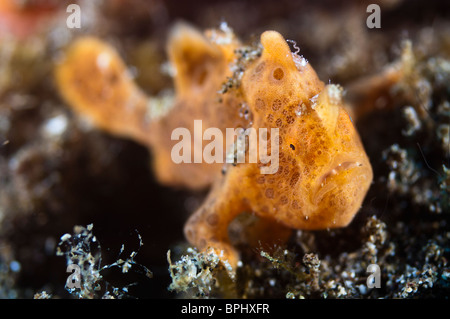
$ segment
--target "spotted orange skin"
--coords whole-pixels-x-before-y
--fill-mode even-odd
[[[261,42],[264,48],[262,56],[246,69],[242,82],[242,90],[253,116],[253,128],[279,128],[279,168],[274,174],[261,174],[262,162],[241,164],[229,167],[225,176],[217,182],[207,200],[191,218],[184,229],[190,242],[202,248],[213,247],[234,267],[240,256],[230,244],[227,226],[236,216],[244,211],[251,212],[264,219],[289,228],[315,230],[347,226],[359,209],[372,180],[372,169],[357,132],[343,105],[339,88],[332,85],[325,86],[318,78],[311,66],[301,61],[296,64],[292,53],[281,35],[273,31],[262,33]],[[288,237],[278,230],[273,237]]]

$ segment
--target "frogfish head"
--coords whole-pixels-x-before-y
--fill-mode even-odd
[[[291,51],[286,41],[277,31],[267,31],[262,34],[261,39],[263,50],[261,57],[247,68],[242,79],[242,90],[253,116],[253,126],[257,128],[279,128],[279,170],[272,177],[279,181],[278,189],[286,205],[282,206],[274,204],[272,211],[276,211],[276,219],[284,224],[300,229],[323,229],[347,226],[359,210],[373,178],[372,168],[359,136],[345,107],[340,86],[332,84],[325,85],[318,77],[316,73],[306,59]]]

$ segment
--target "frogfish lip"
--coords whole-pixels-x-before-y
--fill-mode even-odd
[[[313,195],[312,204],[317,205],[322,201],[326,194],[337,188],[341,189],[342,191],[346,190],[362,194],[359,197],[363,199],[372,179],[372,170],[370,164],[364,159],[357,160],[336,160],[332,166],[331,164],[331,169],[327,170],[317,179],[316,190]]]

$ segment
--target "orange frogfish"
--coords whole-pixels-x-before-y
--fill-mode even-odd
[[[211,30],[202,34],[187,26],[178,25],[172,33],[168,46],[169,58],[176,71],[175,80],[176,97],[170,108],[158,112],[154,99],[148,96],[134,83],[123,62],[112,48],[97,39],[81,38],[69,48],[64,59],[56,66],[56,81],[62,95],[72,108],[92,120],[97,126],[114,134],[130,137],[148,146],[154,158],[153,164],[156,175],[162,183],[189,187],[194,189],[212,185],[210,192],[204,202],[185,224],[185,236],[190,243],[203,250],[213,249],[233,270],[241,257],[230,241],[228,229],[231,222],[243,212],[252,212],[267,226],[258,229],[268,229],[261,237],[284,237],[283,228],[315,230],[348,226],[359,209],[372,181],[372,168],[358,134],[344,106],[341,87],[321,82],[311,65],[302,57],[291,51],[285,39],[276,31],[266,31],[261,36],[262,51],[252,56],[240,71],[236,73],[235,56],[241,45],[229,30]],[[245,161],[226,164],[201,162],[175,163],[171,157],[172,150],[177,141],[172,140],[172,132],[179,127],[195,130],[194,120],[202,119],[201,133],[212,126],[221,129],[243,127],[247,131],[265,129],[266,148],[271,159],[270,163],[263,156],[249,162],[250,153],[255,147],[245,147]],[[225,158],[237,141],[221,141]],[[223,83],[237,75],[237,84],[224,93]],[[243,116],[240,112],[244,104],[249,117]],[[199,144],[193,138],[190,148],[195,149]],[[270,165],[273,169],[264,171]]]

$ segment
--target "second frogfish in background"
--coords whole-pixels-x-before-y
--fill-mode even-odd
[[[360,208],[373,179],[372,168],[358,134],[344,106],[341,87],[331,84],[325,85],[318,77],[311,65],[302,57],[291,51],[286,41],[277,31],[266,31],[261,36],[262,49],[251,56],[236,78],[236,53],[243,47],[230,30],[208,30],[203,34],[190,27],[180,24],[175,27],[168,42],[168,55],[176,72],[174,80],[176,95],[171,106],[156,114],[155,99],[148,96],[134,83],[124,63],[114,49],[96,38],[80,38],[68,48],[64,58],[56,67],[56,82],[63,97],[74,110],[88,118],[98,127],[116,135],[129,137],[147,146],[152,153],[154,172],[161,183],[197,189],[211,186],[210,194],[186,223],[185,234],[190,243],[203,250],[212,249],[234,270],[241,256],[230,242],[228,231],[230,223],[241,213],[250,212],[258,216],[263,227],[254,228],[265,233],[254,235],[275,240],[286,239],[289,229],[315,230],[348,226]],[[274,151],[280,163],[276,171],[266,174],[260,170],[268,163],[261,161],[229,164],[211,163],[175,163],[171,158],[171,150],[177,142],[171,139],[172,131],[179,126],[193,131],[194,120],[203,120],[202,135],[207,128],[216,127],[225,132],[225,128],[279,129],[277,139],[267,138],[268,148]],[[234,77],[235,86],[224,92],[223,84]],[[239,110],[247,105],[249,117],[243,117]],[[224,155],[231,143],[223,142]],[[199,147],[194,139],[190,148]],[[279,147],[270,148],[275,141]]]

